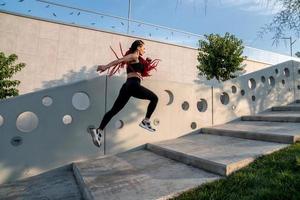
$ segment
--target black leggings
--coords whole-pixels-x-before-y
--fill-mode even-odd
[[[130,98],[132,96],[136,98],[150,100],[150,102],[147,109],[146,118],[150,118],[156,107],[158,101],[158,97],[153,92],[146,88],[140,85],[141,80],[140,79],[136,77],[131,77],[133,78],[128,78],[126,82],[123,84],[118,96],[113,106],[110,111],[109,111],[105,114],[99,127],[102,131],[104,129],[113,116],[117,114],[126,104]]]

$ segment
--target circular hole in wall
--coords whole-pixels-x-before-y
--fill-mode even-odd
[[[185,100],[182,104],[182,109],[186,111],[189,109],[189,103],[186,101]]]
[[[298,74],[300,74],[300,69],[298,69]]]
[[[281,81],[284,86],[285,84],[285,80],[284,79]]]
[[[245,94],[245,90],[242,89],[241,91],[241,95],[244,96]]]
[[[85,110],[89,108],[90,104],[90,99],[88,95],[86,93],[82,92],[78,92],[74,94],[72,98],[72,105],[73,105],[75,109],[80,110]]]
[[[123,128],[124,124],[125,123],[121,120],[117,120],[115,123],[115,128],[118,129],[119,129]]]
[[[233,94],[234,94],[238,91],[237,90],[236,86],[232,86],[231,89]]]
[[[72,117],[69,115],[65,115],[62,120],[65,125],[73,123],[72,122]]]
[[[268,79],[268,84],[272,87],[276,86],[275,85],[275,80],[273,76],[270,76]]]
[[[171,105],[172,104],[174,100],[174,96],[172,92],[169,90],[165,90],[165,91],[168,95],[169,99],[167,105]]]
[[[261,76],[261,82],[264,83],[265,83],[266,79],[265,76]]]
[[[160,122],[159,119],[158,120],[157,118],[153,120],[153,124],[156,126],[158,126]]]
[[[256,83],[255,79],[251,78],[248,80],[248,85],[249,89],[250,89],[254,90],[256,87]]]
[[[11,141],[11,145],[14,146],[18,146],[22,144],[22,137],[18,136],[16,136],[12,138]]]
[[[254,95],[251,97],[252,101],[255,101],[256,99],[256,97]]]
[[[53,101],[54,100],[50,97],[48,96],[44,96],[46,97],[43,97],[42,102],[43,105],[47,107],[52,105]]]
[[[227,105],[229,102],[229,95],[225,92],[223,92],[220,96],[220,100],[223,105]]]
[[[194,129],[198,128],[197,127],[197,126],[196,122],[192,122],[191,124],[191,128]]]
[[[279,71],[276,67],[275,72],[276,76],[279,72]]]
[[[207,101],[204,99],[199,99],[201,100],[197,102],[197,107],[199,112],[205,112],[207,110],[208,104],[207,106]]]
[[[30,132],[37,128],[39,121],[39,120],[35,113],[28,111],[21,113],[17,118],[16,125],[17,129],[21,131],[22,132]]]
[[[297,85],[297,89],[300,90],[300,85]]]
[[[4,123],[4,117],[3,119],[2,115],[0,115],[0,128]]]
[[[283,72],[286,77],[289,77],[290,75],[290,73],[289,68],[284,68],[284,71]]]

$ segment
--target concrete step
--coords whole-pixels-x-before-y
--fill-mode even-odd
[[[299,103],[300,105],[300,100],[299,99],[294,101],[296,102],[294,103],[298,104]]]
[[[300,106],[296,105],[297,106],[293,105],[289,105],[287,106],[280,106],[272,107],[272,109],[270,110],[275,111],[300,111]]]
[[[300,111],[284,111],[286,112],[278,111],[273,111],[269,112],[265,112],[254,115],[244,116],[241,117],[241,120],[246,121],[261,121],[280,122],[300,122]]]
[[[0,185],[0,200],[22,199],[27,200],[50,199],[81,200],[82,198],[80,191],[75,180],[71,166],[68,166],[53,170],[52,170],[42,174],[17,181],[10,183]]]
[[[231,137],[206,134],[197,134],[152,144],[147,144],[147,149],[148,149],[158,154],[184,163],[196,167],[221,175],[228,175],[244,167],[250,163],[256,158],[263,155],[271,153],[287,146],[286,144],[282,144],[252,140],[243,139]]]
[[[272,111],[300,111],[300,103],[295,103],[291,104],[283,106],[276,106],[271,108]]]
[[[193,188],[197,186],[220,178],[220,176],[186,165],[158,155],[146,150],[140,150],[138,151],[125,153],[121,154],[73,164],[75,176],[85,199],[110,200],[115,199],[132,200],[167,199],[189,189]]]
[[[300,123],[287,123],[275,122],[253,121],[234,121],[236,122],[231,122],[227,124],[224,124],[211,127],[202,128],[201,131],[203,133],[217,135],[221,135],[241,138],[257,140],[273,142],[285,143],[290,144],[297,142],[295,141],[300,141]]]

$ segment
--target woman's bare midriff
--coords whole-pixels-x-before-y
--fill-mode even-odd
[[[138,72],[131,72],[127,74],[127,79],[130,78],[135,77],[140,78],[141,76],[142,75]]]

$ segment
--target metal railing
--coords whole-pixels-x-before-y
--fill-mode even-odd
[[[122,17],[109,14],[66,5],[45,0],[36,0],[37,4],[38,4],[36,9],[46,9],[46,11],[38,16],[51,21],[92,28],[98,30],[139,37],[158,41],[197,49],[199,39],[206,39],[203,35],[193,33],[168,27],[137,20],[130,19],[131,3],[129,0],[128,17]],[[295,58],[285,55],[251,47],[245,46],[244,53],[249,59],[270,64],[276,64],[291,59],[300,61],[300,59]],[[23,9],[23,14],[34,16],[34,10],[25,7]],[[53,9],[47,11],[48,8],[55,8],[55,12]],[[17,11],[22,13],[22,10]],[[6,8],[3,5],[2,8]]]

